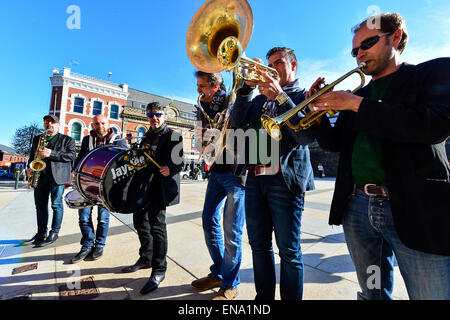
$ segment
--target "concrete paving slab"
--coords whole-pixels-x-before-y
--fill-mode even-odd
[[[80,249],[80,235],[77,210],[65,208],[62,228],[57,242],[46,248],[34,248],[20,245],[20,240],[32,237],[36,231],[36,221],[33,192],[23,188],[16,191],[0,187],[0,299],[7,299],[26,295],[33,300],[59,300],[59,285],[76,284],[77,279],[91,276],[99,292],[99,296],[94,300],[209,300],[216,295],[217,289],[200,292],[190,285],[191,281],[209,274],[209,267],[212,262],[204,241],[201,217],[206,183],[202,182],[181,183],[181,204],[168,208],[166,221],[168,228],[169,247],[168,254],[168,267],[166,278],[155,292],[142,297],[139,292],[150,276],[151,269],[145,269],[129,274],[122,273],[121,269],[125,266],[134,264],[138,257],[139,241],[132,224],[132,215],[111,214],[110,228],[103,257],[96,261],[83,261],[75,265],[70,264],[70,260]],[[356,299],[356,293],[359,289],[353,264],[349,256],[341,227],[332,227],[328,225],[328,212],[334,187],[334,180],[320,179],[315,181],[317,189],[307,193],[302,222],[302,249],[304,254],[305,270],[304,299],[309,300],[325,299],[329,300]],[[244,228],[243,241],[243,258],[239,274],[241,279],[237,300],[254,300],[255,294],[251,251],[248,241],[247,232]],[[407,299],[406,289],[396,266],[394,296],[399,299]],[[38,262],[38,269],[11,277],[11,269]],[[275,240],[273,240],[277,277],[276,299],[280,299],[279,290],[279,279],[280,259]],[[96,219],[96,209],[94,219],[94,226]]]

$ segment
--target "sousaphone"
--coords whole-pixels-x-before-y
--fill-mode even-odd
[[[249,3],[245,0],[207,0],[195,14],[188,29],[186,43],[187,54],[193,65],[199,70],[209,73],[214,73],[224,71],[232,71],[233,84],[228,101],[228,107],[223,116],[219,117],[222,122],[214,125],[216,132],[206,138],[211,141],[202,155],[208,165],[212,165],[221,154],[226,145],[226,131],[229,127],[229,121],[230,107],[234,102],[237,90],[243,81],[258,81],[261,77],[256,73],[257,69],[268,73],[279,80],[277,71],[253,60],[246,58],[244,52],[250,40],[253,28],[253,14]]]

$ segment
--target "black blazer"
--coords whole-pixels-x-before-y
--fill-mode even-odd
[[[392,212],[397,233],[404,244],[413,249],[425,252],[450,256],[450,167],[448,163],[444,144],[450,133],[450,58],[440,58],[417,65],[405,64],[396,72],[382,102],[364,98],[357,113],[350,111],[341,112],[334,128],[330,126],[328,119],[324,117],[322,122],[315,131],[319,143],[323,148],[331,151],[340,152],[339,168],[331,208],[329,223],[333,225],[340,225],[353,189],[351,162],[354,142],[359,131],[364,131],[381,139],[383,166],[386,172]],[[365,98],[367,90],[366,86],[357,94]]]
[[[163,126],[153,132],[150,130],[142,137],[141,145],[146,144],[154,145],[150,150],[150,156],[162,167],[166,166],[170,169],[170,174],[167,178],[160,174],[158,169],[154,165],[154,177],[152,181],[151,191],[152,193],[149,205],[154,206],[160,205],[163,207],[174,205],[179,203],[180,175],[183,164],[183,140],[181,135],[177,132],[171,129],[164,123]]]
[[[55,137],[47,144],[47,148],[51,149],[52,151],[50,156],[44,160],[51,169],[45,172],[51,173],[57,185],[67,184],[71,182],[71,175],[72,161],[74,161],[76,156],[75,143],[75,139],[63,134],[57,133]],[[28,166],[34,159],[40,136],[36,136],[33,140],[30,156],[28,162]]]
[[[282,174],[285,182],[289,190],[293,193],[297,195],[301,194],[307,191],[315,189],[314,182],[313,169],[310,160],[310,152],[307,144],[314,141],[314,136],[310,130],[301,130],[296,132],[284,125],[281,130],[283,136],[279,143],[279,158]],[[252,99],[252,92],[250,87],[244,85],[244,87],[238,90],[237,97],[235,102],[231,111],[230,119],[231,123],[234,128],[241,128],[245,130],[256,127],[258,121],[262,113],[262,108],[268,98],[263,95],[258,95]],[[288,98],[286,102],[277,108],[276,115],[280,115],[295,107],[305,99],[305,90],[299,89],[288,93]],[[247,150],[246,159],[248,168],[250,156],[247,143]],[[292,123],[297,123],[300,119],[296,117],[291,119]]]

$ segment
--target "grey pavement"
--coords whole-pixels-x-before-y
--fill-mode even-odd
[[[189,285],[192,281],[208,274],[211,261],[204,241],[201,216],[206,183],[202,181],[186,181],[181,183],[181,204],[167,208],[167,224],[169,244],[168,253],[168,267],[165,279],[157,290],[145,296],[138,294],[150,275],[150,268],[127,274],[120,272],[123,267],[133,264],[138,258],[139,241],[132,224],[132,214],[111,214],[109,232],[103,257],[96,261],[83,261],[77,264],[70,264],[70,260],[80,249],[80,235],[77,210],[65,207],[63,222],[58,241],[48,247],[36,248],[21,245],[21,241],[32,237],[36,231],[36,220],[33,194],[22,182],[16,191],[13,181],[0,180],[0,300],[19,299],[42,300],[77,299],[108,300],[209,300],[216,295],[217,289],[200,292]],[[354,268],[347,250],[342,228],[328,225],[328,214],[334,187],[334,179],[316,179],[316,190],[307,193],[304,213],[302,219],[302,249],[305,266],[304,300],[355,300],[359,289]],[[253,300],[255,296],[251,253],[246,230],[244,230],[242,262],[240,272],[241,283],[237,300]],[[396,266],[394,297],[398,299],[408,299],[403,281]],[[274,246],[278,277],[280,260],[274,240]],[[280,299],[278,283],[276,299]],[[95,209],[94,224],[97,220]]]

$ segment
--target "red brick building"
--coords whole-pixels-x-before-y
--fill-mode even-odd
[[[15,150],[9,147],[2,145],[0,145],[0,168],[5,167],[10,167],[12,164],[17,163],[24,163],[26,164],[28,160],[28,157],[18,155]]]
[[[148,122],[144,112],[148,103],[157,101],[166,106],[167,122],[169,127],[183,134],[185,159],[187,163],[192,162],[197,162],[199,155],[194,149],[195,144],[194,127],[195,123],[194,106],[191,104],[155,95],[142,91],[129,88],[127,84],[117,84],[107,81],[72,72],[70,68],[65,68],[61,71],[55,68],[51,77],[52,91],[49,112],[60,117],[60,132],[73,137],[79,147],[83,137],[87,135],[92,128],[91,124],[94,116],[101,113],[108,118],[111,126],[116,133],[124,137],[129,133],[135,136],[143,135],[148,129]]]

